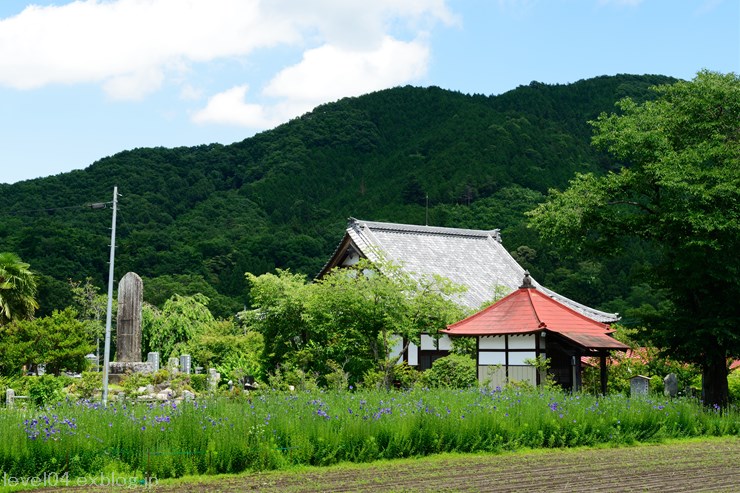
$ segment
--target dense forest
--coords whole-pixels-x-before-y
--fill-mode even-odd
[[[615,111],[614,103],[627,95],[638,101],[654,96],[647,88],[676,81],[662,76],[617,75],[593,78],[566,85],[529,84],[497,96],[467,95],[434,87],[400,87],[327,104],[274,129],[230,145],[211,144],[194,147],[134,149],[104,158],[82,170],[0,186],[0,251],[16,252],[40,276],[39,315],[67,306],[72,298],[69,283],[90,277],[102,290],[107,282],[111,212],[90,207],[90,203],[111,202],[114,185],[120,191],[115,279],[132,270],[145,278],[145,300],[159,306],[173,294],[204,293],[210,300],[209,307],[217,316],[229,317],[249,304],[244,272],[260,274],[282,268],[314,276],[328,259],[341,237],[349,216],[370,220],[422,224],[452,227],[501,229],[505,246],[545,285],[586,304],[629,315],[628,309],[654,299],[634,277],[651,253],[635,243],[610,261],[579,256],[578,252],[557,255],[528,228],[525,212],[537,206],[550,188],[564,189],[577,172],[604,173],[625,165],[592,148],[589,122],[603,112]]]

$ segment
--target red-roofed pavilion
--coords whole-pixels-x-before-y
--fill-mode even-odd
[[[451,336],[471,336],[477,338],[479,379],[484,380],[491,378],[492,385],[505,383],[515,380],[539,384],[541,377],[533,366],[525,361],[540,356],[550,358],[550,371],[556,382],[567,389],[579,390],[581,386],[581,356],[599,356],[601,363],[601,383],[602,393],[606,393],[606,357],[609,351],[616,350],[626,351],[628,347],[611,337],[613,331],[608,324],[595,321],[555,300],[533,286],[529,274],[525,273],[524,282],[520,288],[487,308],[463,320],[449,326],[443,332]]]

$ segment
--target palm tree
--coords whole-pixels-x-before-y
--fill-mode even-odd
[[[0,326],[17,319],[31,319],[39,305],[36,299],[37,290],[36,277],[29,269],[29,264],[24,263],[15,253],[0,253]]]

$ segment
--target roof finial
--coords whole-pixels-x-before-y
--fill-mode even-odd
[[[531,278],[529,272],[525,270],[522,284],[519,289],[526,288],[533,288],[534,286]]]

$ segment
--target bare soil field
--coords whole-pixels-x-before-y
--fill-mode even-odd
[[[376,492],[569,492],[740,492],[740,437],[618,448],[532,451],[500,454],[449,455],[426,458],[400,460],[361,465],[345,465],[321,468],[309,468],[286,471],[179,480],[175,483],[157,485],[147,490],[162,493],[187,491],[200,492]],[[109,486],[94,491],[112,491]],[[70,488],[61,491],[79,490]]]

